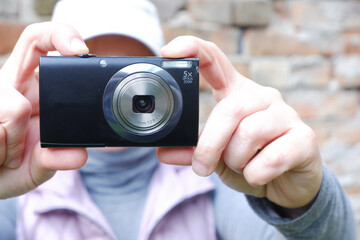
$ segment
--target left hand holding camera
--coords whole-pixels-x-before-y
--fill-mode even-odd
[[[275,204],[287,208],[300,208],[309,204],[316,196],[320,188],[322,179],[322,163],[314,133],[311,128],[304,124],[295,111],[285,103],[278,91],[272,88],[261,86],[246,78],[236,71],[225,55],[212,43],[193,37],[178,37],[162,49],[162,56],[169,58],[198,57],[200,62],[200,73],[213,89],[213,94],[217,102],[202,131],[196,148],[158,148],[158,156],[161,161],[167,163],[185,165],[192,164],[194,170],[198,175],[207,176],[215,171],[226,185],[240,192],[258,197],[266,197]]]
[[[88,51],[79,34],[70,26],[51,23],[41,23],[28,26],[22,34],[13,51],[5,64],[0,70],[0,181],[1,185],[0,190],[0,198],[7,198],[19,195],[27,192],[39,185],[50,178],[54,174],[55,170],[63,170],[79,168],[85,163],[87,156],[85,149],[41,149],[39,142],[39,105],[38,78],[35,70],[38,66],[39,56],[46,55],[47,51],[57,50],[66,55],[72,55],[84,53]]]

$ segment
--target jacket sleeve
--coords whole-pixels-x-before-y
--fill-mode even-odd
[[[0,240],[11,240],[16,239],[16,227],[17,207],[17,199],[15,198],[10,198],[8,199],[0,200]]]
[[[259,217],[251,208],[246,199],[245,195],[229,188],[223,184],[216,174],[211,175],[212,180],[216,187],[213,193],[213,200],[215,220],[216,230],[219,239],[224,240],[242,239],[243,240],[274,240],[285,239],[277,229]]]
[[[295,219],[289,219],[280,217],[274,209],[274,204],[273,204],[265,198],[258,198],[247,195],[247,199],[250,205],[257,214],[259,216],[265,221],[277,228],[287,239],[318,239],[335,240],[340,239],[349,240],[356,239],[356,228],[353,210],[339,183],[333,173],[324,165],[324,173],[321,188],[315,201],[308,211],[301,216]]]

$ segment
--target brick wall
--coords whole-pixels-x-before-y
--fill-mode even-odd
[[[157,5],[163,20],[163,26],[166,42],[179,35],[193,35],[216,43],[228,56],[236,68],[244,75],[262,84],[278,88],[282,93],[286,102],[297,110],[305,122],[311,126],[317,134],[323,158],[338,177],[349,196],[356,213],[360,234],[360,1],[356,0],[300,0],[187,0],[153,0]],[[27,23],[48,20],[55,0],[0,0],[0,66],[6,57],[19,34]],[[214,103],[209,87],[205,82],[201,82],[201,121],[204,122]]]

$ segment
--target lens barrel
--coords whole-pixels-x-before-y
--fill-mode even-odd
[[[125,67],[117,72],[110,80],[105,88],[103,100],[103,109],[105,117],[111,128],[119,135],[131,141],[144,143],[155,141],[167,135],[176,125],[180,118],[182,110],[182,97],[180,88],[174,78],[165,70],[156,65],[144,63],[137,63]]]

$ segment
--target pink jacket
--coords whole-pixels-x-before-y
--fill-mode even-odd
[[[20,197],[17,226],[17,240],[42,240],[46,239],[57,240],[112,239],[116,238],[106,219],[91,199],[84,186],[78,171],[59,171],[53,178],[36,189]],[[209,179],[196,176],[190,167],[183,167],[160,164],[154,175],[150,184],[149,195],[147,199],[138,239],[143,240],[147,239],[158,240],[162,239],[171,240],[179,239],[184,240],[194,239],[199,240],[204,239],[209,240],[216,239],[216,234],[212,203],[209,193],[214,187]]]

